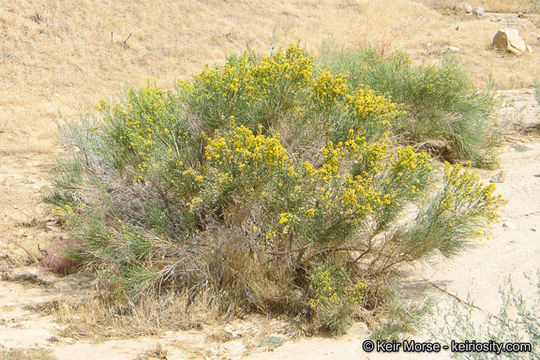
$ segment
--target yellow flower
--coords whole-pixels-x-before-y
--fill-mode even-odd
[[[286,224],[288,223],[290,218],[292,214],[290,213],[281,213],[280,216],[279,224]]]

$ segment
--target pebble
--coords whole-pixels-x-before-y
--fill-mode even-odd
[[[507,228],[511,230],[517,230],[517,226],[515,224],[508,222],[509,223],[504,223],[501,225],[505,228]]]
[[[481,7],[477,7],[473,9],[473,15],[477,15],[475,16],[479,17],[483,16],[485,12],[483,8]]]
[[[460,48],[453,46],[446,46],[445,52],[459,52],[460,50]]]
[[[492,183],[502,183],[505,179],[505,174],[503,170],[499,171],[491,177],[489,181]]]

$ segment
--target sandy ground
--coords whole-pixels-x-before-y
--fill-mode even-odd
[[[370,332],[363,323],[355,324],[345,337],[303,337],[291,339],[278,320],[253,318],[228,324],[204,326],[200,330],[165,332],[159,336],[94,341],[62,332],[65,325],[47,310],[64,302],[85,302],[94,291],[91,279],[83,273],[63,278],[43,273],[31,261],[40,255],[37,244],[47,244],[62,234],[41,202],[47,186],[47,174],[59,149],[53,122],[60,110],[66,116],[87,108],[101,97],[115,96],[129,80],[132,85],[144,84],[144,77],[151,76],[169,86],[173,76],[198,70],[204,63],[222,59],[226,52],[237,51],[250,39],[257,49],[302,38],[315,47],[321,40],[337,36],[338,44],[353,47],[370,42],[388,50],[405,47],[416,61],[437,61],[449,45],[460,47],[457,56],[478,83],[485,84],[490,70],[501,87],[530,86],[540,65],[538,17],[518,18],[515,14],[488,13],[483,19],[472,19],[470,16],[445,17],[408,1],[394,1],[386,9],[375,1],[341,1],[334,10],[331,2],[297,1],[253,13],[265,21],[253,21],[251,2],[241,3],[245,12],[234,19],[230,17],[238,10],[227,3],[189,1],[207,20],[200,29],[192,26],[199,18],[191,14],[183,14],[186,24],[174,25],[171,29],[144,28],[144,22],[157,23],[159,12],[150,13],[144,2],[134,2],[125,8],[120,3],[109,13],[112,1],[97,0],[95,14],[84,4],[62,9],[58,2],[35,1],[35,6],[27,6],[23,0],[0,4],[0,27],[8,36],[0,49],[0,354],[10,349],[49,349],[59,359],[159,359],[158,345],[167,352],[167,359],[448,359],[448,352],[437,355],[397,354],[367,354],[360,347]],[[469,298],[480,310],[478,316],[497,311],[500,304],[498,290],[508,276],[512,276],[514,287],[530,298],[537,296],[522,274],[534,275],[540,264],[540,111],[532,89],[501,90],[500,120],[509,124],[506,145],[501,150],[499,169],[478,174],[487,182],[496,172],[504,171],[504,182],[497,184],[498,191],[508,200],[500,221],[492,225],[493,235],[490,240],[479,241],[478,246],[462,255],[447,261],[437,258],[409,269],[403,285],[410,288],[426,284],[428,293],[439,301],[443,310],[453,299],[431,284],[461,298]],[[494,54],[487,45],[495,29],[503,26],[517,26],[535,51],[520,58]],[[69,23],[70,13],[83,9],[88,16],[75,23]],[[131,31],[135,31],[126,50],[123,46],[119,56],[119,45]],[[384,10],[398,12],[403,15],[395,22],[386,16]],[[221,22],[213,22],[212,4],[217,6]],[[118,14],[148,13],[147,18],[123,17]],[[358,23],[358,13],[373,14],[365,22]],[[192,29],[176,36],[175,26],[179,25]],[[192,49],[189,44],[200,38],[200,49]],[[320,20],[326,17],[332,21],[319,29]],[[418,333],[412,337],[419,340],[427,337]],[[158,49],[153,42],[167,44]],[[43,15],[44,23],[33,15]],[[269,346],[267,339],[278,341]],[[139,32],[133,24],[141,23]]]

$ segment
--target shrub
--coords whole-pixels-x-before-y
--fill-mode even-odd
[[[395,280],[392,284],[382,289],[382,297],[386,305],[385,309],[387,313],[385,319],[371,334],[371,338],[375,340],[394,341],[402,341],[405,336],[425,327],[433,310],[433,299],[430,297],[425,297],[424,289],[421,290],[422,298],[411,301],[406,299],[399,293]]]
[[[310,301],[311,308],[315,310],[316,318],[321,325],[334,333],[340,334],[345,333],[351,323],[354,306],[362,301],[367,290],[367,285],[363,282],[358,282],[352,285],[348,274],[343,266],[330,263],[314,267],[311,272],[311,278],[315,292],[314,296]]]
[[[374,49],[365,49],[353,51],[333,51],[328,45],[322,48],[320,64],[335,73],[347,74],[348,84],[352,89],[368,86],[372,89],[386,96],[407,111],[407,116],[393,123],[394,133],[404,136],[404,140],[419,143],[436,140],[444,140],[452,151],[450,160],[457,161],[461,160],[470,161],[476,166],[491,167],[495,162],[494,149],[500,138],[491,125],[495,101],[490,89],[482,91],[476,89],[467,75],[452,58],[444,58],[440,65],[424,66],[414,66],[406,54],[397,52],[388,58],[384,58]]]
[[[438,166],[428,155],[400,145],[390,131],[396,120],[404,114],[393,102],[368,87],[351,87],[346,76],[314,68],[314,60],[294,45],[267,58],[251,52],[228,58],[226,66],[207,69],[171,92],[157,89],[150,84],[141,90],[130,90],[124,100],[116,104],[100,104],[98,117],[88,117],[67,127],[66,135],[78,147],[71,165],[62,169],[49,201],[56,205],[78,247],[68,253],[76,263],[95,269],[112,288],[128,296],[134,303],[145,294],[162,294],[171,290],[187,295],[189,306],[200,293],[224,315],[252,311],[295,314],[333,332],[344,332],[357,306],[364,305],[370,296],[370,281],[390,272],[399,263],[417,260],[437,250],[448,256],[456,254],[491,221],[501,200],[493,194],[494,189],[478,183],[468,170],[448,166],[439,191],[436,186]]]

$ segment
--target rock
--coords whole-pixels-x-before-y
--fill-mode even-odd
[[[266,346],[270,348],[274,348],[280,346],[284,343],[285,339],[282,336],[278,335],[271,335],[266,337],[259,340],[258,342],[258,346]]]
[[[518,19],[519,18],[525,19],[529,17],[528,16],[522,12],[518,13],[517,17],[518,15]]]
[[[461,3],[458,8],[459,10],[464,12],[468,14],[472,13],[473,12],[473,8],[472,8],[471,4],[467,3]]]
[[[533,51],[532,47],[528,45],[526,47],[526,51],[530,53],[534,52]]]
[[[505,179],[505,175],[504,171],[501,170],[492,176],[489,181],[492,183],[502,183],[504,180]]]
[[[473,15],[478,16],[476,17],[480,17],[483,16],[485,12],[483,8],[481,7],[477,7],[472,10]]]
[[[507,51],[519,55],[526,51],[527,51],[527,45],[524,41],[519,34],[518,30],[511,28],[504,28],[496,33],[493,39],[493,43],[494,47],[500,50]]]
[[[460,50],[460,48],[453,46],[446,46],[445,50],[445,54],[447,52],[459,52]]]
[[[505,228],[507,228],[511,230],[517,230],[517,226],[515,224],[511,223],[504,223],[501,225]]]

